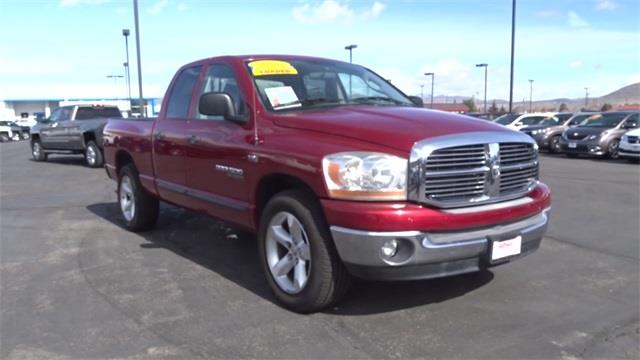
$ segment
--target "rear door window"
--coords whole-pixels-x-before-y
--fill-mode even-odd
[[[86,120],[100,118],[121,118],[122,116],[118,108],[112,107],[79,107],[76,113],[76,120]]]
[[[168,99],[166,117],[169,118],[186,118],[189,112],[189,108],[195,85],[200,73],[202,66],[200,65],[184,69],[178,76],[178,77],[174,83]]]

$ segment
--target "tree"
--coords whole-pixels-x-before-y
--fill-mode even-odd
[[[489,113],[494,114],[498,112],[498,108],[497,108],[495,100],[493,100],[491,107],[489,109]]]
[[[606,103],[602,105],[601,110],[603,112],[611,110],[614,107],[611,104],[607,103]]]
[[[566,103],[561,103],[561,104],[559,108],[559,112],[564,112],[568,111],[568,107]]]
[[[500,109],[499,110],[500,113],[506,113],[506,107],[505,109],[504,105],[501,105]]]
[[[463,104],[467,106],[469,110],[467,111],[472,112],[476,112],[477,110],[474,99],[473,98],[469,99],[463,100]]]

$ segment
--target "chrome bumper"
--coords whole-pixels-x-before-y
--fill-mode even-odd
[[[548,209],[536,215],[516,222],[479,229],[456,232],[428,232],[414,231],[392,232],[373,232],[351,229],[335,226],[330,227],[333,238],[340,257],[350,271],[357,276],[385,280],[402,280],[432,278],[474,271],[498,264],[488,262],[491,239],[502,240],[522,235],[522,248],[519,257],[529,254],[537,249],[547,228],[549,219]],[[399,244],[397,254],[389,259],[384,258],[381,251],[382,244],[395,238]]]

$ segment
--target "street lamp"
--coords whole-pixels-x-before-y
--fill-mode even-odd
[[[421,89],[421,100],[424,101],[424,84],[420,85]]]
[[[484,63],[480,64],[476,64],[476,67],[484,67],[485,71],[484,91],[484,111],[486,114],[487,110],[487,71],[488,65],[487,63]]]
[[[512,0],[512,16],[511,51],[510,75],[510,84],[509,107],[509,113],[512,113],[513,97],[513,93],[514,71],[514,59],[515,37],[515,27],[516,5],[516,0]]]
[[[424,73],[425,76],[431,76],[431,95],[430,104],[430,108],[433,109],[433,104],[434,86],[434,73],[432,72],[428,72],[430,73]]]
[[[352,44],[352,45],[345,46],[345,50],[348,50],[349,52],[349,58],[351,64],[352,62],[352,53],[353,49],[357,48],[357,46],[356,44]]]
[[[529,109],[530,114],[532,111],[532,85],[534,81],[534,80],[529,79],[531,80],[527,80],[530,82],[530,94]]]
[[[125,77],[122,75],[107,75],[106,77],[114,80],[115,94],[115,99],[118,100],[118,94],[117,96],[118,90],[117,83],[118,79],[123,78]]]
[[[585,89],[585,111],[588,107],[588,99],[589,91],[588,93],[589,88],[587,87],[583,88]]]
[[[139,29],[138,8],[138,0],[133,0],[134,10],[134,17],[136,36],[137,65],[138,73],[139,100],[139,112],[141,117],[145,116],[144,107],[143,95],[142,86],[141,61],[140,50],[140,33]]]
[[[123,29],[122,31],[122,35],[123,35],[125,39],[126,61],[124,64],[125,70],[127,89],[129,105],[130,112],[131,110],[131,92],[130,79],[129,54],[128,41],[128,37],[130,34],[130,30],[128,29]]]

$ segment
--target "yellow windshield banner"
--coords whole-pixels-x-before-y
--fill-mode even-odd
[[[253,76],[283,75],[297,75],[298,73],[296,69],[289,63],[285,61],[275,60],[259,60],[248,63],[248,64],[252,71]]]

